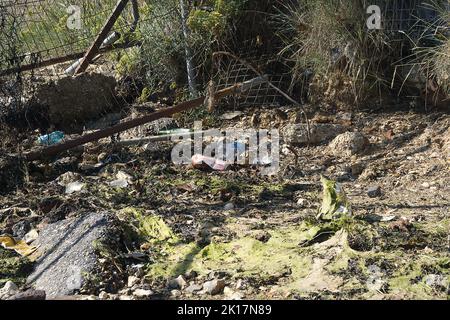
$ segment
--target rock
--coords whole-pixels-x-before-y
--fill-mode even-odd
[[[132,296],[125,295],[121,295],[120,297],[119,295],[119,300],[123,301],[127,301],[134,300],[134,297]]]
[[[136,264],[138,265],[133,265],[131,268],[132,271],[134,271],[136,277],[141,278],[145,275],[145,269],[144,271],[145,265],[143,264]]]
[[[228,202],[230,203],[225,204],[224,209],[224,211],[227,211],[234,210],[234,204],[232,202]]]
[[[105,291],[101,291],[99,295],[99,297],[101,300],[105,300],[109,298],[108,292],[107,294]]]
[[[333,155],[337,157],[350,157],[362,153],[366,149],[370,142],[364,135],[358,132],[347,132],[337,136],[329,145],[328,148]]]
[[[23,239],[27,244],[31,244],[33,242],[37,239],[39,235],[38,236],[38,231],[35,229],[31,229],[23,238]]]
[[[323,143],[333,139],[338,135],[346,131],[345,127],[340,125],[332,124],[310,124],[310,140],[308,140],[308,128],[306,124],[292,124],[287,126],[282,130],[282,134],[284,138],[284,142],[291,145],[303,145],[310,144],[315,145]]]
[[[382,193],[381,192],[381,187],[377,186],[371,186],[373,187],[369,187],[369,189],[367,191],[368,196],[371,198],[373,198],[380,197]]]
[[[356,163],[352,163],[350,167],[351,174],[355,177],[357,177],[362,174],[365,168],[365,167],[364,163],[360,162],[354,162]]]
[[[35,269],[30,275],[27,280],[27,284],[33,284],[36,289],[45,291],[49,297],[70,295],[84,287],[85,281],[85,275],[94,273],[101,268],[96,249],[96,244],[112,242],[120,236],[114,216],[106,213],[90,213],[74,218],[67,219],[51,224],[44,226],[38,238],[34,243],[38,248],[38,252],[41,256],[36,262]]]
[[[235,288],[238,290],[243,289],[245,285],[242,279],[238,279],[236,283]]]
[[[12,227],[13,235],[14,237],[22,239],[27,233],[30,229],[30,223],[27,221],[23,220],[13,225],[15,226]]]
[[[6,299],[16,294],[19,290],[19,289],[15,283],[11,281],[7,281],[3,288],[1,289],[0,290],[0,299]]]
[[[138,277],[134,276],[130,276],[128,277],[127,286],[130,288],[134,286],[140,282],[140,279]]]
[[[177,298],[175,297],[180,297],[182,293],[180,292],[182,291],[176,290],[172,290],[171,292],[171,296]]]
[[[223,291],[223,292],[227,299],[232,300],[242,300],[244,297],[243,293],[237,292],[228,287],[225,287]]]
[[[198,275],[196,271],[192,270],[188,271],[184,274],[185,279],[188,279],[189,280],[197,277]]]
[[[196,284],[194,283],[190,285],[184,290],[189,293],[194,293],[202,290],[203,289],[203,285],[199,284]]]
[[[78,181],[74,182],[73,182],[66,185],[65,193],[69,195],[80,191],[84,188],[85,184]]]
[[[253,234],[253,238],[257,240],[265,243],[266,242],[271,238],[271,236],[269,232],[262,230],[258,230]]]
[[[140,289],[136,289],[133,293],[134,296],[138,298],[147,298],[155,294],[154,293],[152,290]]]
[[[186,281],[182,275],[181,275],[176,278],[169,281],[168,283],[168,287],[171,289],[183,289],[187,286],[187,282]]]
[[[30,289],[26,291],[18,293],[8,299],[11,300],[45,300],[46,298],[46,292],[43,290],[38,290]]]
[[[208,281],[203,284],[203,289],[205,293],[207,293],[211,295],[216,295],[222,293],[223,290],[225,286],[225,281],[220,279],[216,279],[214,280]]]
[[[69,171],[59,176],[55,181],[58,185],[63,186],[65,186],[69,184],[77,181],[81,179],[81,175],[77,173],[71,172]]]

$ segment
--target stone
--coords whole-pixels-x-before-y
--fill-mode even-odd
[[[368,188],[367,193],[370,198],[375,198],[380,197],[382,193],[381,191],[381,187],[377,186],[372,186]]]
[[[327,142],[331,140],[340,134],[344,133],[346,130],[344,126],[333,124],[319,124],[321,123],[314,124],[313,122],[310,126],[310,139],[308,139],[308,126],[305,124],[294,124],[286,125],[282,132],[281,132],[284,139],[284,143],[292,145],[305,145],[309,144],[316,145]]]
[[[115,241],[120,235],[118,228],[116,228],[116,221],[113,215],[104,212],[102,213],[91,213],[68,219],[63,220],[44,226],[40,233],[38,239],[32,244],[38,247],[39,258],[36,262],[34,271],[28,276],[27,283],[32,285],[38,290],[44,290],[49,297],[71,295],[83,288],[85,281],[85,276],[101,269],[98,254],[95,243],[105,243]]]
[[[171,292],[171,296],[176,298],[181,296],[181,294],[182,294],[180,290],[172,290]]]
[[[134,276],[130,276],[128,277],[127,286],[130,288],[134,286],[140,282],[140,279],[138,277]]]
[[[69,184],[80,180],[81,179],[81,175],[77,173],[71,172],[69,171],[59,176],[55,181],[58,185],[63,186],[65,186]]]
[[[45,300],[46,298],[46,292],[43,290],[39,290],[29,289],[29,290],[22,292],[16,294],[7,300]]]
[[[346,132],[335,137],[333,141],[329,144],[328,149],[334,156],[339,157],[349,157],[360,154],[367,148],[370,143],[368,139],[362,133],[356,132]]]
[[[242,279],[238,279],[236,283],[235,288],[238,290],[243,289],[245,285]]]
[[[23,238],[23,239],[27,244],[31,244],[33,242],[37,239],[39,235],[37,230],[35,229],[31,229]]]
[[[15,226],[12,227],[13,235],[14,237],[22,239],[27,233],[30,229],[30,223],[27,221],[23,220],[13,225]]]
[[[81,182],[77,181],[75,182],[73,182],[66,185],[65,193],[69,195],[74,193],[79,192],[84,188],[85,184]]]
[[[108,293],[104,292],[106,291],[101,291],[99,295],[99,298],[102,300],[107,300],[109,297]]]
[[[183,289],[187,286],[187,282],[186,281],[182,275],[181,275],[174,279],[171,279],[168,283],[168,287],[171,289]]]
[[[19,290],[19,289],[15,283],[11,281],[7,281],[3,288],[0,289],[0,299],[5,299],[16,294]]]
[[[134,271],[136,277],[141,278],[145,275],[145,269],[144,271],[145,265],[143,264],[136,264],[138,265],[134,265],[130,268]]]
[[[204,292],[209,294],[212,295],[216,295],[222,293],[222,292],[225,287],[225,281],[221,279],[213,279],[215,280],[208,281],[203,284],[203,288]]]
[[[189,280],[197,277],[198,275],[198,273],[194,270],[189,270],[191,271],[187,271],[184,275],[185,279],[188,279]]]
[[[133,293],[134,296],[138,298],[147,298],[155,294],[154,293],[152,290],[140,289],[136,289]]]
[[[199,284],[198,284],[192,283],[194,284],[191,284],[184,290],[189,293],[194,293],[202,290],[203,289],[203,285]]]
[[[234,210],[234,204],[232,202],[228,202],[230,203],[225,204],[224,209],[224,211],[227,211]]]

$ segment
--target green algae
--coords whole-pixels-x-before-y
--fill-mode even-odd
[[[18,285],[25,283],[27,275],[31,272],[33,263],[26,258],[18,256],[15,252],[4,249],[0,246],[0,288],[8,281],[12,281]]]

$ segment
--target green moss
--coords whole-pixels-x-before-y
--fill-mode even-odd
[[[18,256],[15,252],[4,249],[0,246],[0,287],[8,281],[12,281],[16,284],[19,285],[24,283],[28,274],[31,272],[33,263],[26,258]]]

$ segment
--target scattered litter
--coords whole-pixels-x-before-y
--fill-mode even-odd
[[[230,112],[226,113],[221,116],[221,119],[226,120],[231,120],[235,119],[243,114],[243,112],[239,111],[233,111],[235,112]]]
[[[202,170],[207,169],[208,167],[216,171],[225,171],[227,167],[227,163],[225,161],[218,159],[210,157],[208,157],[198,154],[197,154],[192,157],[192,164],[194,168]]]
[[[157,133],[160,135],[170,135],[183,134],[187,134],[193,131],[191,129],[177,128],[179,129],[166,130],[162,130]]]
[[[110,182],[109,184],[111,187],[118,188],[126,188],[131,184],[133,183],[133,177],[130,175],[122,171],[119,171],[116,175],[116,180]]]
[[[38,138],[38,143],[43,145],[47,145],[47,146],[56,144],[63,140],[64,136],[65,136],[63,132],[60,131],[56,131],[50,134],[44,135],[43,135]]]
[[[323,188],[323,196],[322,205],[319,213],[318,218],[325,220],[330,220],[337,219],[343,216],[351,214],[351,209],[343,188],[341,184],[337,182],[327,179],[322,176],[321,180]]]
[[[116,179],[118,180],[111,181],[109,184],[111,187],[116,188],[127,188],[129,185],[128,181],[125,179]]]
[[[66,188],[65,193],[68,194],[72,194],[78,192],[79,192],[84,188],[85,184],[78,181],[74,182],[73,182],[66,185]]]
[[[28,257],[33,261],[34,259],[38,257],[31,258],[31,255],[37,250],[37,246],[29,246],[25,241],[21,240],[16,241],[13,237],[9,236],[1,236],[0,239],[0,244],[6,249],[15,251],[22,256],[27,257]]]
[[[398,216],[394,215],[388,215],[390,216],[386,216],[382,217],[380,221],[383,222],[390,222],[395,220],[398,219]]]

